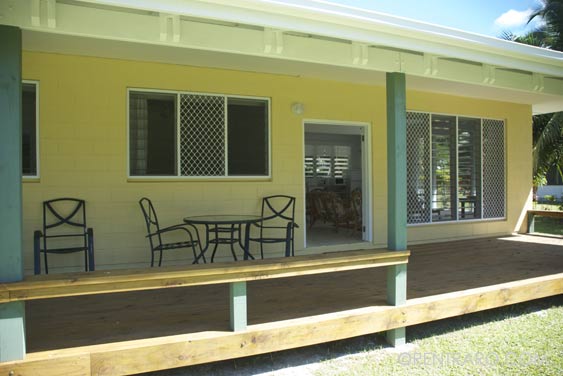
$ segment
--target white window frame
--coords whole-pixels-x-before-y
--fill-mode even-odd
[[[439,225],[458,224],[480,222],[498,221],[507,219],[507,202],[508,198],[507,194],[508,190],[507,180],[508,176],[507,161],[507,123],[506,119],[479,116],[475,115],[442,113],[416,110],[406,110],[410,113],[429,114],[429,137],[430,143],[429,150],[432,154],[432,120],[433,116],[451,116],[456,118],[455,122],[456,126],[456,153],[459,153],[458,146],[458,128],[459,118],[471,118],[480,120],[481,148],[481,198],[481,217],[484,213],[483,192],[483,184],[484,179],[483,172],[484,155],[483,140],[483,126],[484,120],[500,121],[503,122],[504,131],[503,134],[504,176],[504,217],[467,219],[460,219],[457,214],[455,219],[438,221],[433,222],[431,214],[429,222],[417,223],[407,223],[407,227],[413,227],[435,225]],[[459,158],[457,154],[456,159],[456,193],[458,190]],[[432,175],[432,155],[430,155],[429,162],[429,170]],[[429,179],[430,191],[432,193],[432,178]],[[456,202],[456,211],[458,210],[457,206],[459,202]]]
[[[184,91],[139,88],[133,87],[127,89],[126,109],[127,117],[127,176],[129,180],[234,180],[270,180],[272,177],[272,146],[271,121],[272,117],[271,112],[271,98],[267,97],[249,96],[227,94]],[[130,164],[130,95],[132,92],[143,93],[153,93],[174,94],[176,97],[176,159],[176,175],[131,175]],[[225,103],[225,154],[224,158],[225,166],[225,175],[219,176],[187,176],[181,175],[180,121],[180,95],[219,96],[223,96]],[[252,99],[266,101],[268,110],[267,125],[268,138],[267,142],[268,150],[268,175],[228,175],[228,113],[227,106],[229,98]]]
[[[28,180],[35,180],[40,178],[40,150],[39,146],[40,142],[40,119],[39,115],[40,101],[40,82],[36,80],[26,80],[22,80],[22,84],[31,84],[35,85],[36,101],[36,106],[35,110],[36,114],[36,120],[35,124],[36,130],[36,138],[35,142],[36,154],[36,174],[32,175],[24,175],[22,170],[21,172],[23,181]]]

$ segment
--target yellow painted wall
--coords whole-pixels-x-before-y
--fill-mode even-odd
[[[41,226],[41,201],[63,196],[80,197],[87,201],[88,221],[95,231],[96,263],[100,268],[148,265],[149,255],[143,220],[137,201],[143,196],[151,197],[163,225],[178,223],[184,216],[214,213],[258,213],[262,196],[282,193],[297,196],[297,220],[301,225],[296,241],[296,249],[303,248],[303,119],[320,119],[371,123],[374,243],[380,247],[386,245],[386,124],[384,88],[294,77],[140,62],[50,54],[23,52],[23,79],[40,81],[40,182],[25,182],[23,186],[25,264],[28,271],[33,267],[32,232]],[[127,87],[271,97],[272,179],[257,181],[174,181],[142,182],[127,180]],[[531,191],[531,125],[531,106],[520,105],[414,92],[408,92],[408,110],[416,110],[507,119],[507,132],[508,221],[420,226],[409,228],[409,240],[413,242],[510,233],[514,230]],[[75,254],[52,260],[53,266],[78,267],[82,262],[81,255]],[[297,100],[307,107],[302,117],[291,113],[290,106]],[[169,257],[170,262],[188,262],[187,252],[176,251],[176,257]]]

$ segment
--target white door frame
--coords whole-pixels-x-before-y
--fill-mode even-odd
[[[371,124],[367,122],[344,121],[313,119],[303,119],[302,124],[302,155],[304,160],[305,154],[305,141],[306,125],[311,124],[345,126],[352,126],[362,128],[364,139],[362,143],[362,218],[362,225],[366,228],[362,235],[362,241],[373,243],[373,238],[372,183],[372,162],[371,139]],[[304,227],[303,248],[306,248],[307,241],[306,212],[306,194],[305,167],[303,162],[302,164],[303,192],[304,202],[303,219]],[[345,248],[347,244],[343,244],[342,247]]]

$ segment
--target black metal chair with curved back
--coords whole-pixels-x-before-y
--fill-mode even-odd
[[[84,252],[85,271],[95,271],[93,229],[87,227],[86,220],[86,212],[85,201],[81,199],[71,198],[58,198],[43,202],[43,226],[42,231],[34,231],[34,274],[41,274],[41,252],[44,256],[45,272],[48,275],[48,254],[66,254],[78,252]],[[81,238],[78,243],[75,238]]]
[[[180,224],[161,228],[153,205],[150,199],[143,197],[138,201],[143,213],[147,229],[147,237],[149,240],[151,251],[151,267],[154,267],[154,254],[159,251],[159,259],[158,266],[162,266],[163,251],[185,248],[191,248],[194,255],[194,263],[197,258],[196,245],[199,245],[201,254],[201,245],[197,228],[195,226],[187,224]],[[167,243],[163,242],[162,237],[163,234],[168,234],[175,232],[184,232],[187,236],[188,241],[174,242]],[[196,234],[195,238],[187,227],[188,226],[193,228]],[[205,256],[201,255],[205,263],[206,261]]]
[[[260,243],[260,248],[261,258],[264,259],[264,244],[285,243],[285,257],[295,256],[294,235],[294,229],[300,227],[294,222],[295,212],[295,197],[283,195],[268,196],[263,198],[262,203],[261,215],[262,217],[261,221],[253,225],[259,228],[259,237],[254,237],[250,236],[249,241]],[[273,232],[283,230],[284,237],[273,236]],[[267,224],[272,222],[272,225]]]

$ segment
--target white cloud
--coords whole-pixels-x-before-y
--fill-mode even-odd
[[[533,10],[529,9],[522,11],[518,11],[511,9],[500,16],[494,21],[495,25],[499,27],[506,28],[513,28],[523,26],[528,22],[529,18],[533,12]]]

